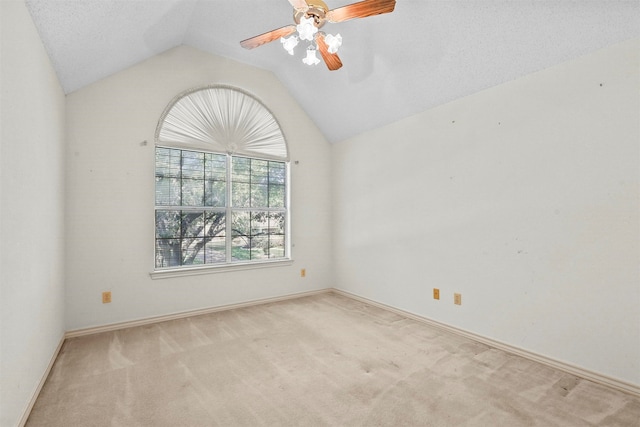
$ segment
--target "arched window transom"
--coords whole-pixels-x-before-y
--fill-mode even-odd
[[[274,115],[256,98],[242,90],[226,86],[210,86],[189,91],[176,97],[169,105],[161,117],[156,133],[156,143],[162,145],[181,146],[185,148],[200,149],[216,152],[244,155],[270,159],[288,160],[288,151],[283,133]]]

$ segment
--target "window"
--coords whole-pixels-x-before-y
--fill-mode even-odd
[[[283,134],[274,116],[254,97],[238,89],[222,86],[210,86],[189,91],[175,98],[162,115],[156,131],[155,174],[155,271],[263,263],[288,259],[288,217],[288,152]]]
[[[269,260],[286,258],[286,184],[287,171],[285,162],[213,153],[191,151],[165,147],[156,147],[155,207],[155,269]]]

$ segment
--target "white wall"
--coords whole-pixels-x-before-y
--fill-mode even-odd
[[[64,200],[64,95],[29,14],[23,1],[2,0],[0,4],[1,28],[1,96],[0,249],[0,426],[16,426],[29,403],[64,333],[63,228]]]
[[[640,368],[639,185],[640,100],[638,75],[640,44],[635,39],[422,113],[336,145],[333,150],[333,182],[335,277],[337,288],[602,374],[640,385]],[[453,306],[453,292],[462,292],[462,306]],[[432,287],[441,289],[441,301],[432,300]]]
[[[67,96],[67,240],[67,330],[76,329],[325,288],[332,285],[331,257],[330,146],[304,112],[271,73],[186,47],[178,47]],[[149,275],[153,268],[154,236],[154,135],[160,115],[175,96],[188,89],[211,84],[228,84],[251,92],[268,107],[279,121],[288,143],[291,158],[293,265],[253,270],[154,280]],[[112,291],[113,303],[101,304],[101,291]],[[307,268],[307,278],[300,278],[300,268]]]

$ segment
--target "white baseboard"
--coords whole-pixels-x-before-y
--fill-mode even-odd
[[[23,412],[23,414],[18,424],[19,427],[24,427],[40,393],[58,356],[59,353],[65,340],[65,336],[63,335],[60,340],[57,346],[41,379],[33,393],[31,398],[27,406]]]
[[[640,398],[640,386],[595,372],[521,348],[458,328],[406,311],[339,289],[333,288],[332,292],[400,315],[444,330],[473,340],[504,351],[545,365],[584,379],[633,395]]]
[[[253,300],[245,302],[201,309],[193,310],[158,316],[104,325],[67,331],[64,338],[71,338],[99,333],[152,324],[162,322],[229,310],[282,301],[331,292],[331,288],[291,294],[269,298]]]

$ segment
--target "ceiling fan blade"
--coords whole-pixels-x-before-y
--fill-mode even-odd
[[[251,38],[244,40],[240,42],[241,46],[247,49],[251,49],[255,48],[259,46],[289,35],[296,31],[296,25],[288,25]]]
[[[396,0],[365,0],[328,11],[326,17],[329,22],[341,22],[356,18],[361,18],[380,14],[389,13],[393,11],[395,7]]]
[[[337,54],[328,52],[328,46],[325,40],[325,34],[321,33],[317,33],[315,38],[318,49],[323,59],[329,70],[333,71],[338,69],[342,67],[342,63],[340,59]]]
[[[306,9],[308,6],[305,0],[288,0],[291,5],[292,5],[294,9],[298,10],[302,9]]]

